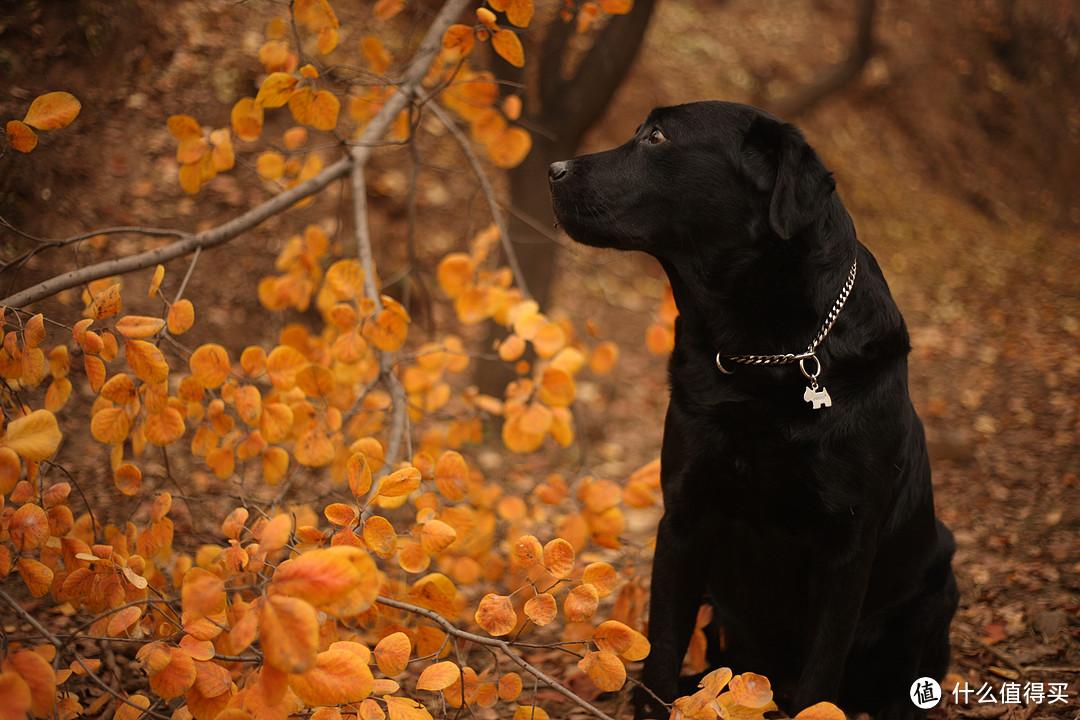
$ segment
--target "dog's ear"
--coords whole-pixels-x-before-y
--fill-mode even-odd
[[[763,117],[755,119],[743,142],[742,155],[745,170],[751,182],[760,190],[771,191],[769,222],[772,229],[780,238],[789,239],[811,223],[822,210],[826,201],[835,188],[835,181],[814,150],[807,144],[800,131],[794,125]]]

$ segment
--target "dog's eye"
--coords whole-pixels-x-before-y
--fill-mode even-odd
[[[667,139],[659,128],[653,128],[646,139],[649,144],[659,144],[665,142]]]

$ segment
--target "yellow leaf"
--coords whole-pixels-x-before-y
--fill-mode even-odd
[[[381,672],[388,677],[392,677],[405,671],[407,667],[412,648],[409,638],[404,632],[397,631],[385,637],[374,647],[374,655],[378,666]]]
[[[231,371],[231,366],[227,351],[223,346],[213,343],[209,343],[201,346],[194,351],[189,360],[189,365],[193,376],[205,389],[215,389],[221,386],[228,377]]]
[[[392,18],[398,14],[405,6],[405,0],[377,0],[373,9],[373,14],[378,18],[382,20],[387,20]]]
[[[283,72],[274,72],[269,74],[262,83],[254,101],[255,106],[267,108],[275,108],[283,106],[287,103],[299,79]]]
[[[259,155],[256,161],[256,170],[261,177],[270,180],[279,180],[284,176],[285,170],[285,157],[279,153],[272,151],[265,151]]]
[[[607,651],[617,655],[621,654],[630,648],[633,642],[633,630],[621,622],[613,620],[609,620],[599,624],[593,634],[593,640],[598,649]]]
[[[170,116],[167,120],[167,124],[170,134],[179,141],[181,141],[191,138],[202,138],[202,132],[201,128],[197,121],[191,116],[183,114]]]
[[[557,603],[554,597],[549,593],[544,592],[537,595],[527,601],[524,606],[524,611],[527,617],[538,627],[542,627],[554,620],[557,615]]]
[[[286,391],[292,389],[296,384],[295,378],[298,371],[308,364],[308,360],[297,349],[287,345],[279,345],[272,350],[268,356],[266,370],[270,380],[276,389]]]
[[[46,336],[43,315],[40,312],[29,319],[23,329],[24,343],[27,347],[35,348],[39,346]]]
[[[538,356],[545,358],[553,357],[566,346],[567,339],[565,331],[559,322],[547,322],[538,329],[532,340],[534,348]]]
[[[518,36],[514,31],[506,29],[499,29],[492,34],[491,40],[492,48],[505,60],[512,65],[519,68],[524,66],[524,49]]]
[[[570,622],[585,622],[593,616],[598,606],[599,596],[595,587],[587,584],[583,584],[576,587],[568,593],[564,601],[563,611]]]
[[[195,317],[193,305],[191,301],[185,298],[178,301],[169,308],[167,319],[167,325],[169,333],[176,335],[182,334],[188,330],[193,326]]]
[[[486,28],[492,32],[498,32],[497,21],[497,17],[493,11],[486,7],[481,7],[476,10],[476,17]]]
[[[52,455],[56,450],[62,438],[55,415],[48,410],[38,409],[7,424],[3,438],[0,438],[0,447],[7,447],[26,460],[40,462]]]
[[[191,137],[181,140],[178,146],[176,155],[177,161],[184,165],[191,165],[200,162],[210,147],[207,142],[201,137]]]
[[[259,422],[259,429],[265,440],[269,443],[275,443],[283,441],[290,433],[294,420],[294,415],[291,408],[283,403],[265,403],[263,407]]]
[[[277,447],[270,447],[264,452],[262,460],[263,477],[267,484],[272,486],[278,484],[285,476],[288,470],[289,464],[289,455],[283,448]]]
[[[587,652],[584,658],[578,663],[579,668],[586,672],[597,688],[605,692],[615,692],[621,689],[626,679],[626,670],[621,660],[615,655],[604,650]]]
[[[5,447],[0,447],[0,496],[7,495],[13,491],[19,481],[22,471],[22,466],[18,455],[12,449]]]
[[[333,373],[327,366],[311,363],[300,369],[296,374],[295,379],[297,387],[309,397],[327,397],[333,394],[336,384]]]
[[[401,348],[406,341],[408,330],[408,323],[406,318],[396,310],[389,308],[384,308],[375,318],[373,323],[366,324],[364,328],[364,335],[379,349],[388,352],[393,352]]]
[[[757,708],[771,703],[773,695],[770,682],[766,677],[751,672],[747,672],[733,677],[728,685],[736,703],[748,708]]]
[[[296,122],[302,125],[311,124],[311,106],[316,92],[309,85],[301,88],[296,89],[288,101],[288,106]]]
[[[600,597],[607,597],[615,590],[618,580],[616,572],[612,566],[605,562],[593,562],[585,567],[582,578],[583,582],[593,585],[597,590]]]
[[[457,534],[453,527],[440,520],[434,519],[424,523],[420,533],[420,541],[422,549],[430,555],[434,555],[442,551],[456,540]]]
[[[283,512],[277,515],[264,526],[258,536],[260,551],[267,553],[274,552],[285,547],[289,541],[293,526],[293,519],[290,514]]]
[[[101,358],[91,355],[84,355],[84,369],[90,384],[91,389],[95,392],[99,391],[105,382],[106,374],[104,363]]]
[[[6,126],[6,134],[9,144],[15,149],[20,152],[27,153],[31,151],[36,147],[38,140],[36,133],[27,125],[21,121],[15,120],[10,120]]]
[[[448,450],[441,455],[434,470],[434,479],[439,492],[447,499],[453,502],[459,502],[467,496],[469,471],[464,458],[456,451]]]
[[[447,688],[460,679],[461,671],[456,662],[450,661],[441,661],[433,664],[424,669],[417,681],[416,690],[439,691]]]
[[[296,460],[299,464],[309,467],[321,467],[329,464],[333,461],[335,453],[334,447],[331,441],[320,428],[314,428],[303,435],[297,440],[293,453]]]
[[[536,706],[522,705],[518,705],[513,716],[513,720],[550,720],[548,713],[541,708]]]
[[[509,634],[517,624],[517,617],[509,596],[488,593],[481,599],[474,617],[479,626],[493,636],[500,636]]]
[[[337,126],[338,115],[340,110],[340,103],[336,96],[325,90],[320,90],[314,94],[308,112],[309,124],[318,130],[331,131]]]
[[[518,27],[527,27],[531,21],[534,11],[533,0],[508,0],[504,11],[510,23]]]
[[[311,670],[289,676],[289,686],[299,699],[309,706],[336,706],[348,703],[357,703],[368,697],[374,684],[374,678],[365,660],[361,655],[342,648],[333,648],[318,654]]]
[[[401,497],[409,494],[419,488],[422,475],[416,467],[406,467],[395,472],[381,480],[378,494],[387,497]]]
[[[346,476],[349,483],[350,489],[354,497],[358,498],[367,493],[370,489],[372,482],[372,473],[370,465],[367,461],[366,456],[361,452],[356,452],[351,455],[347,461],[346,466]]]
[[[475,269],[475,265],[471,255],[464,253],[450,253],[440,261],[437,271],[437,279],[440,286],[451,299],[455,299],[461,295],[472,282]]]
[[[134,373],[141,381],[150,384],[159,384],[165,382],[168,377],[169,369],[162,353],[155,345],[143,340],[132,340],[126,339],[124,343],[126,360]]]
[[[26,124],[40,130],[51,130],[63,128],[72,122],[79,114],[82,105],[72,94],[61,91],[45,93],[34,100],[23,120]]]
[[[261,136],[264,117],[263,107],[256,105],[254,98],[246,97],[238,101],[231,110],[231,124],[234,132],[241,140],[250,141],[256,140]]]
[[[160,318],[146,316],[128,315],[118,320],[115,326],[117,331],[126,338],[145,338],[150,337],[158,333],[165,325],[165,321]]]
[[[388,695],[383,695],[382,698],[386,704],[389,720],[432,720],[432,717],[425,707],[417,701],[410,698]]]
[[[526,535],[519,538],[515,543],[513,549],[513,555],[522,569],[527,569],[543,563],[543,548],[536,537],[532,535]]]
[[[138,391],[133,382],[130,376],[125,373],[119,373],[105,382],[99,391],[102,397],[114,403],[121,405],[127,405],[135,402],[138,396]]]
[[[312,605],[301,599],[280,595],[269,595],[261,604],[259,618],[261,644],[266,663],[286,673],[302,673],[314,667],[317,659],[319,638],[319,624],[317,612]]]
[[[363,538],[366,545],[374,552],[383,557],[388,557],[393,554],[397,547],[397,535],[391,523],[382,516],[375,515],[365,520],[363,531]]]

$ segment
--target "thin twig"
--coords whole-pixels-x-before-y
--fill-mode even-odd
[[[531,297],[522,271],[511,242],[508,228],[495,193],[479,160],[464,134],[442,108],[432,102],[427,106],[449,131],[459,145],[479,181],[494,221],[499,231],[501,244],[506,255],[508,264],[514,276],[516,284],[526,299]]]
[[[573,692],[561,683],[534,666],[518,654],[508,642],[497,638],[487,637],[462,630],[436,612],[417,606],[382,596],[378,596],[375,602],[424,617],[437,623],[449,634],[481,645],[498,649],[523,670],[565,697],[570,701],[601,720],[613,720],[610,716]]]

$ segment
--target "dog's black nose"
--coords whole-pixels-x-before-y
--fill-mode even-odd
[[[560,161],[551,164],[549,167],[549,182],[557,182],[563,179],[569,172],[569,161]]]

